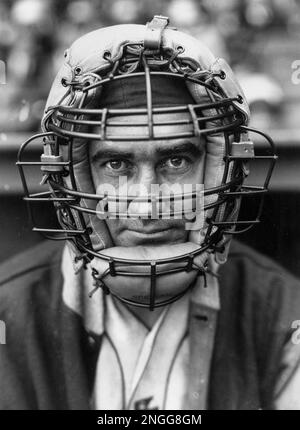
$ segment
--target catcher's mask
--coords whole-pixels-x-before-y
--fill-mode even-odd
[[[51,89],[42,123],[43,132],[26,141],[20,149],[17,162],[26,194],[25,199],[30,205],[36,202],[54,203],[61,229],[33,228],[49,238],[68,241],[75,255],[74,260],[78,269],[90,262],[96,289],[100,287],[127,303],[152,309],[172,302],[181,297],[195,282],[196,277],[206,273],[208,254],[213,253],[218,263],[226,261],[226,251],[230,236],[246,230],[259,221],[262,205],[276,158],[273,141],[262,132],[248,128],[249,110],[242,91],[235,79],[232,71],[224,60],[215,58],[208,49],[192,37],[168,27],[168,19],[157,15],[148,25],[125,25],[113,26],[92,32],[77,40],[65,54],[65,61],[56,78]],[[114,246],[104,218],[112,215],[107,209],[107,202],[124,202],[124,196],[96,193],[90,169],[88,145],[91,140],[106,141],[138,141],[169,140],[183,137],[205,139],[206,148],[203,201],[204,224],[190,230],[187,242],[182,244],[129,247]],[[102,97],[106,85],[125,85],[133,80],[144,80],[145,90],[144,106],[115,108],[104,104]],[[175,79],[188,90],[190,101],[169,106],[164,103],[153,105],[153,79]],[[30,193],[25,179],[24,165],[40,165],[43,174],[42,185],[48,185],[48,191]],[[249,163],[262,158],[269,162],[263,184],[259,186],[243,184],[249,172]],[[257,201],[257,214],[251,219],[237,220],[242,197],[249,197]],[[37,139],[44,143],[40,162],[24,161],[23,154],[28,144]],[[249,132],[259,133],[268,143],[268,151],[259,157],[255,154],[253,142],[248,137]],[[198,198],[197,191],[173,195],[173,201]],[[163,217],[164,195],[155,196],[158,207],[154,219]],[[125,199],[125,211],[113,216],[129,216],[126,212],[133,198],[129,195]],[[153,202],[152,196],[139,196],[138,200],[141,204]],[[154,218],[152,211],[138,216]],[[173,204],[169,216],[176,215]],[[128,133],[128,124],[133,129]]]

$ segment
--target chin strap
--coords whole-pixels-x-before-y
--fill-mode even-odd
[[[203,288],[201,283],[192,295],[190,307],[190,320],[189,324],[190,336],[189,344],[190,350],[189,370],[188,379],[188,388],[185,403],[185,409],[190,410],[204,410],[208,409],[208,403],[210,376],[211,366],[214,349],[217,327],[219,313],[221,306],[219,293],[218,270],[218,266],[213,256],[210,256],[207,274],[207,288]],[[197,282],[202,282],[200,277]]]
[[[222,243],[218,246],[218,250],[214,253],[214,260],[217,265],[221,265],[226,263],[228,257],[231,240],[227,240],[223,239]]]

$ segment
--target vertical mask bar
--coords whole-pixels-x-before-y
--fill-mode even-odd
[[[152,97],[151,80],[149,66],[148,66],[146,58],[145,57],[143,58],[144,64],[145,75],[146,89],[147,111],[148,119],[148,123],[149,137],[151,140],[154,136],[153,131],[153,120],[152,101]]]
[[[149,310],[152,311],[154,310],[155,304],[156,285],[156,263],[157,262],[153,261],[151,263],[151,276],[150,283],[151,281],[150,288],[150,301]]]
[[[102,110],[101,119],[101,129],[100,134],[101,138],[100,138],[102,141],[106,139],[106,130],[107,120],[108,110],[109,109],[105,108]]]
[[[192,118],[193,123],[194,127],[195,136],[201,137],[200,136],[200,131],[199,124],[196,113],[195,114],[195,110],[193,106],[194,105],[189,104],[188,107],[188,109]]]
[[[109,272],[111,276],[116,276],[115,266],[114,264],[114,260],[111,258],[109,261]]]

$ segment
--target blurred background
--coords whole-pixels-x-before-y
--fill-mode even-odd
[[[1,62],[0,93],[0,261],[42,239],[32,231],[28,222],[25,204],[21,200],[22,191],[21,184],[15,164],[17,150],[21,142],[33,132],[37,132],[48,92],[53,79],[63,59],[63,52],[75,39],[89,31],[105,26],[123,23],[146,23],[155,14],[170,16],[172,25],[188,32],[205,42],[217,56],[223,57],[230,63],[237,75],[249,101],[252,115],[252,126],[262,129],[270,133],[278,147],[280,159],[276,167],[271,186],[271,192],[267,197],[261,224],[241,239],[274,258],[296,274],[300,275],[300,181],[300,124],[298,117],[300,110],[300,0],[89,0],[0,0],[0,58]],[[39,209],[41,217],[45,220],[52,217],[47,210]],[[246,203],[242,212],[247,215],[249,208]],[[5,77],[3,71],[4,63],[6,68]]]

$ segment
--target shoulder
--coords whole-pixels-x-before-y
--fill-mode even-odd
[[[250,247],[236,240],[233,240],[230,249],[227,263],[221,267],[221,271],[224,276],[232,275],[238,273],[245,276],[251,276],[252,280],[267,282],[270,279],[275,277],[284,280],[288,282],[295,283],[299,282],[297,278],[290,273],[278,263]]]
[[[63,243],[49,241],[40,244],[8,260],[0,265],[0,320],[4,324],[5,340],[5,345],[0,346],[0,377],[2,390],[0,394],[0,409],[36,409],[43,404],[49,390],[44,384],[49,376],[56,375],[51,371],[52,367],[57,365],[61,353],[60,338],[61,299],[62,277],[60,269]]]
[[[227,263],[220,270],[220,281],[223,292],[221,291],[224,302],[229,301],[236,304],[236,309],[247,314],[251,314],[257,317],[260,313],[265,318],[272,318],[277,319],[279,326],[282,321],[283,326],[288,327],[294,319],[299,319],[300,313],[300,281],[279,264],[246,245],[236,241],[232,241]]]
[[[61,270],[60,270],[63,246],[62,242],[54,242],[46,241],[4,262],[0,266],[0,319],[2,318],[17,321],[25,313],[33,313],[36,306],[42,305],[42,302],[47,302],[50,306],[54,299],[55,294],[61,283]]]
[[[254,265],[259,268],[264,269],[274,270],[278,271],[284,270],[280,265],[270,258],[261,253],[253,248],[237,240],[232,240],[230,248],[229,255],[230,260],[235,262],[235,263],[239,262],[243,262],[243,263],[251,266]]]
[[[34,273],[34,272],[52,265],[56,265],[60,263],[61,259],[63,245],[59,242],[45,241],[23,252],[16,255],[0,264],[0,289],[1,286],[19,279],[26,275],[28,273]]]

